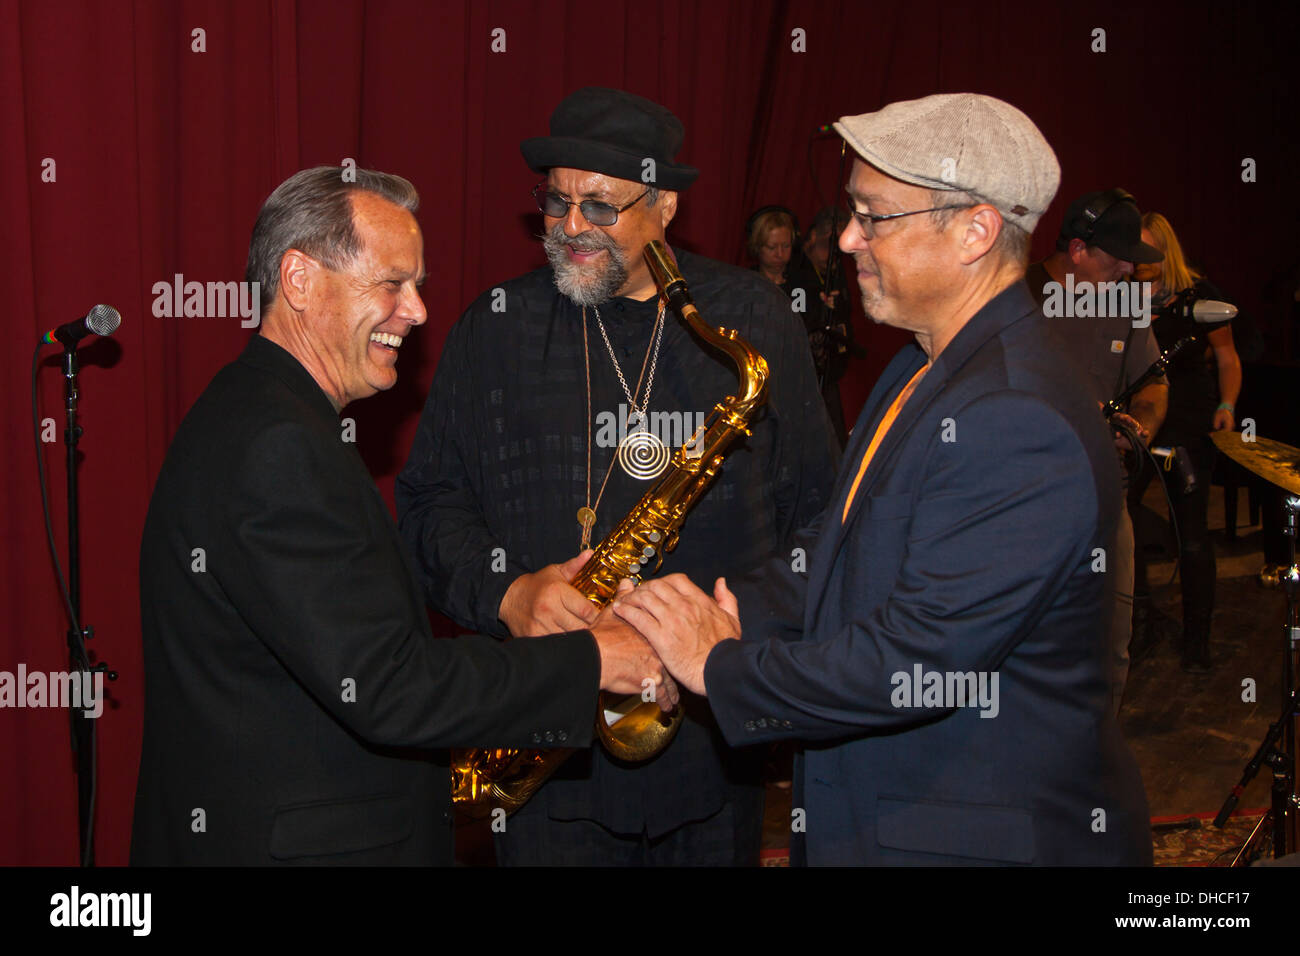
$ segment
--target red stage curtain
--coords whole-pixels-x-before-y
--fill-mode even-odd
[[[809,220],[817,205],[838,199],[836,136],[812,137],[818,124],[938,91],[980,90],[1013,101],[1037,121],[1062,158],[1064,185],[1035,242],[1035,255],[1046,253],[1067,200],[1084,190],[1122,185],[1173,220],[1190,251],[1249,306],[1274,268],[1294,260],[1295,190],[1282,187],[1297,167],[1293,54],[1297,20],[1267,4],[1170,3],[1156,10],[1098,2],[1075,14],[1047,4],[749,0],[585,3],[144,0],[100,3],[0,0],[0,211],[7,226],[2,284],[9,302],[2,413],[6,490],[0,513],[5,548],[0,569],[0,670],[64,670],[64,619],[44,541],[30,434],[29,349],[41,332],[106,301],[124,315],[120,333],[82,349],[83,617],[98,630],[92,649],[122,673],[99,727],[98,859],[110,864],[126,862],[142,713],[136,554],[152,484],[178,422],[214,373],[238,353],[249,332],[236,319],[155,318],[153,285],[179,274],[201,282],[241,279],[249,232],[262,198],[295,169],[345,160],[406,175],[420,188],[429,280],[424,292],[431,319],[403,353],[399,386],[353,408],[359,445],[389,501],[447,330],[477,292],[542,262],[528,192],[536,179],[518,156],[519,139],[545,132],[548,114],[565,94],[582,85],[620,86],[670,106],[687,126],[683,158],[701,169],[669,238],[704,254],[740,262],[743,221],[755,206],[783,202]],[[65,711],[0,710],[0,863],[70,863],[76,860],[75,793]],[[844,385],[851,416],[904,334],[863,325],[858,332],[872,352]],[[45,447],[58,542],[66,528],[61,440]],[[61,385],[52,354],[41,374],[41,415],[61,422]],[[1241,162],[1255,158],[1258,182],[1242,183]],[[1106,53],[1090,50],[1097,27],[1106,29]],[[504,51],[491,49],[497,29],[504,30]]]

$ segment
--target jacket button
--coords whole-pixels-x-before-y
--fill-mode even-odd
[[[782,722],[782,726],[787,729],[792,729],[792,724],[790,720],[786,720]]]
[[[563,731],[559,731],[557,736],[560,742],[564,742],[567,741],[567,732]]]
[[[744,729],[751,732],[756,729],[754,720],[747,720],[744,724]]]
[[[553,732],[547,731],[544,736],[547,743],[555,743],[555,736]]]
[[[759,718],[756,722],[757,727],[765,729],[768,724],[767,720],[763,718]]]
[[[533,733],[531,738],[533,743],[537,744],[541,743],[541,736],[537,733]]]

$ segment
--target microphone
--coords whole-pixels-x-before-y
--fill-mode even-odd
[[[1222,301],[1206,299],[1196,299],[1194,287],[1176,295],[1164,306],[1153,311],[1156,316],[1161,316],[1173,314],[1189,317],[1198,324],[1216,324],[1228,321],[1237,316],[1238,310],[1235,305]]]
[[[1236,316],[1238,311],[1236,306],[1223,301],[1203,299],[1196,301],[1192,307],[1192,319],[1199,324],[1214,324],[1230,320]]]
[[[53,344],[57,342],[68,348],[73,348],[80,339],[91,334],[104,336],[112,334],[121,325],[121,317],[119,312],[111,306],[98,304],[84,316],[76,320],[64,324],[45,333],[40,340],[41,344]]]

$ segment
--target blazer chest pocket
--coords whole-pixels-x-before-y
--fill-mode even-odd
[[[275,814],[270,837],[270,853],[275,860],[356,852],[397,843],[411,836],[412,812],[408,798],[397,795],[381,795],[348,800],[321,802],[278,808]]]
[[[1009,863],[1031,864],[1035,856],[1035,840],[1032,814],[1028,810],[1001,806],[909,800],[901,798],[880,796],[877,800],[877,839],[881,846],[904,851]]]

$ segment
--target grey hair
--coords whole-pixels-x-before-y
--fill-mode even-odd
[[[354,227],[351,194],[360,191],[372,193],[413,213],[418,209],[419,197],[415,188],[408,180],[396,175],[366,169],[320,166],[300,171],[281,183],[266,200],[261,208],[251,237],[245,275],[246,282],[259,282],[261,310],[266,313],[278,294],[280,261],[285,253],[293,247],[319,260],[332,270],[341,269],[353,261],[362,248],[362,242]]]
[[[1003,217],[1002,227],[996,240],[990,251],[996,254],[1002,262],[1017,264],[1022,270],[1027,265],[1030,245],[1030,232]],[[990,200],[971,191],[930,190],[931,204],[936,207],[950,205],[956,206],[986,204],[997,206]],[[930,213],[931,221],[940,229],[945,228],[956,213],[957,209],[943,209]]]

